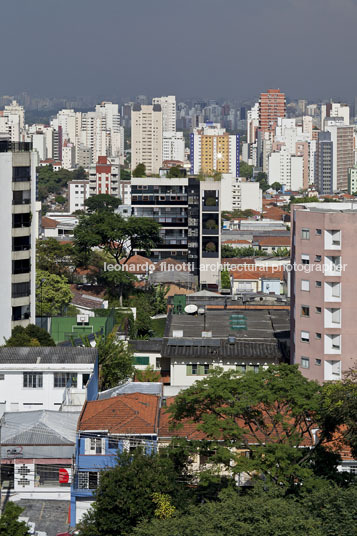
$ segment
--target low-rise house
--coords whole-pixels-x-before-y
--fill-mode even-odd
[[[284,267],[279,265],[275,266],[260,266],[255,264],[245,265],[241,264],[236,270],[230,270],[232,294],[247,293],[265,293],[278,295],[278,296],[284,293]]]
[[[101,472],[115,465],[117,452],[121,450],[130,451],[143,444],[149,453],[157,447],[159,420],[160,397],[155,394],[149,394],[133,392],[119,395],[114,397],[87,402],[83,408],[78,424],[76,444],[75,471],[71,492],[71,526],[75,525],[89,509],[93,501],[93,493],[98,486]]]
[[[75,451],[76,431],[79,412],[63,412],[44,410],[39,411],[25,411],[4,413],[1,419],[1,439],[0,443],[1,455],[1,485],[10,500],[31,499],[44,500],[48,499],[61,500],[70,500],[70,489],[72,477],[72,458]]]
[[[260,251],[265,252],[271,254],[283,249],[290,251],[291,243],[290,234],[280,236],[254,236],[253,239],[252,246]]]
[[[50,410],[59,410],[65,399],[67,400],[66,409],[71,410],[69,393],[76,396],[76,403],[72,410],[76,410],[83,405],[86,397],[90,399],[98,393],[98,349],[71,347],[4,347],[0,348],[0,414],[11,411]]]

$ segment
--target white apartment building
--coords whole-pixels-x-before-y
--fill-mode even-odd
[[[145,166],[147,174],[158,174],[163,161],[162,154],[163,141],[162,120],[162,112],[160,104],[148,105],[135,104],[132,110],[131,117],[131,169],[134,170],[142,162]]]
[[[163,161],[174,161],[185,162],[185,144],[183,134],[182,132],[163,132]]]
[[[31,151],[31,146],[27,143],[13,143],[7,138],[1,138],[0,143],[0,176],[2,187],[0,218],[0,238],[2,258],[0,265],[0,292],[1,296],[0,313],[0,340],[2,345],[11,335],[12,329],[16,326],[25,326],[35,322],[35,257],[36,215],[36,167],[38,155],[35,151]]]
[[[223,175],[221,181],[221,211],[244,210],[253,210],[258,212],[262,212],[262,191],[259,186],[259,182],[251,182],[236,178],[229,175]]]
[[[75,145],[66,139],[63,144],[62,151],[62,168],[68,170],[72,170],[75,166]]]
[[[103,194],[108,194],[119,198],[120,196],[119,190],[120,174],[120,166],[118,158],[109,158],[105,156],[99,156],[96,164],[89,167],[89,197],[94,195]]]
[[[269,157],[268,180],[270,185],[276,182],[278,182],[286,187],[286,189],[293,191],[298,191],[303,188],[304,184],[303,180],[304,178],[304,160],[302,156],[298,156],[292,155],[286,146],[282,146],[281,151],[273,152]]]
[[[72,214],[78,210],[84,210],[85,208],[84,202],[89,196],[89,180],[76,180],[68,182],[68,205],[70,214]]]
[[[152,99],[152,105],[161,105],[162,115],[162,126],[163,132],[169,133],[167,132],[176,133],[176,96],[168,96],[166,97],[160,97]]]

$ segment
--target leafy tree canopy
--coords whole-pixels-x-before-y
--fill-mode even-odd
[[[44,316],[57,316],[63,313],[65,307],[69,305],[72,299],[72,294],[66,277],[62,275],[56,275],[46,271],[41,270],[37,270],[36,275],[36,298],[37,314]]]
[[[240,177],[251,178],[253,175],[253,166],[250,165],[243,161],[241,161],[240,164]]]
[[[172,507],[183,509],[191,502],[191,493],[183,476],[184,468],[180,462],[172,458],[164,450],[158,454],[143,451],[139,448],[132,453],[118,453],[118,465],[113,469],[102,474],[94,505],[92,509],[79,526],[80,536],[127,536],[141,520],[148,520],[154,517],[157,510],[157,504],[154,493],[164,494]]]
[[[70,269],[74,262],[73,258],[75,251],[72,243],[61,243],[54,238],[50,238],[43,240],[38,240],[36,246],[36,266],[37,270],[46,271],[58,275],[62,274],[69,275]]]
[[[99,195],[92,196],[85,200],[85,204],[88,213],[96,213],[104,211],[112,212],[116,209],[121,205],[121,200],[115,197],[108,194],[97,194]]]
[[[243,536],[307,536],[323,536],[322,529],[318,521],[314,519],[313,515],[296,502],[286,500],[278,496],[250,493],[243,495],[233,491],[221,493],[220,500],[192,507],[188,513],[172,516],[166,519],[154,519],[149,522],[144,522],[132,532],[133,536],[188,536],[195,535],[218,536],[236,535]]]
[[[24,510],[14,502],[7,502],[3,512],[0,516],[0,536],[28,536],[29,532],[28,528],[25,522],[18,520]]]
[[[146,169],[145,164],[141,163],[139,163],[133,171],[132,174],[133,177],[137,178],[146,177]]]
[[[234,472],[247,472],[251,475],[265,474],[267,479],[288,487],[294,486],[298,480],[303,480],[310,475],[309,466],[315,449],[323,443],[325,436],[321,433],[313,448],[304,448],[307,442],[311,447],[313,431],[319,416],[321,401],[321,388],[317,383],[310,381],[301,375],[296,366],[282,364],[278,366],[271,366],[257,373],[249,372],[243,376],[233,370],[224,372],[219,368],[215,369],[205,378],[197,382],[189,388],[179,393],[169,410],[173,423],[180,424],[183,420],[188,419],[196,423],[198,429],[204,432],[208,439],[218,441],[216,460],[231,467]],[[251,453],[249,458],[234,453],[231,448],[232,442]]]
[[[125,257],[125,262],[134,254],[134,250],[144,251],[147,255],[153,247],[160,242],[159,226],[155,221],[142,217],[130,217],[126,220],[120,215],[107,210],[99,210],[99,211],[79,216],[79,222],[74,231],[74,238],[76,249],[82,256],[82,261],[84,265],[88,264],[92,248],[96,247],[102,250],[112,257],[118,264],[121,259]]]
[[[12,347],[45,346],[43,347],[51,346],[55,346],[55,343],[52,338],[46,330],[37,326],[32,323],[25,328],[21,326],[17,326],[13,328],[11,336],[6,342],[5,346]]]

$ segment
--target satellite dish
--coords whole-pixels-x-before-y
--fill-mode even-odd
[[[195,304],[189,304],[185,307],[184,311],[188,314],[192,314],[196,313],[198,308],[197,307]]]

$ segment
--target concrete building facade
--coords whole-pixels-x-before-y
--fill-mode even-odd
[[[355,341],[355,320],[357,309],[357,297],[355,281],[355,268],[357,260],[357,253],[354,245],[357,228],[357,205],[349,203],[331,203],[322,206],[319,202],[293,206],[292,223],[292,262],[297,264],[291,275],[291,362],[298,365],[304,375],[320,382],[341,379],[343,372],[347,371],[357,361],[357,351]]]

